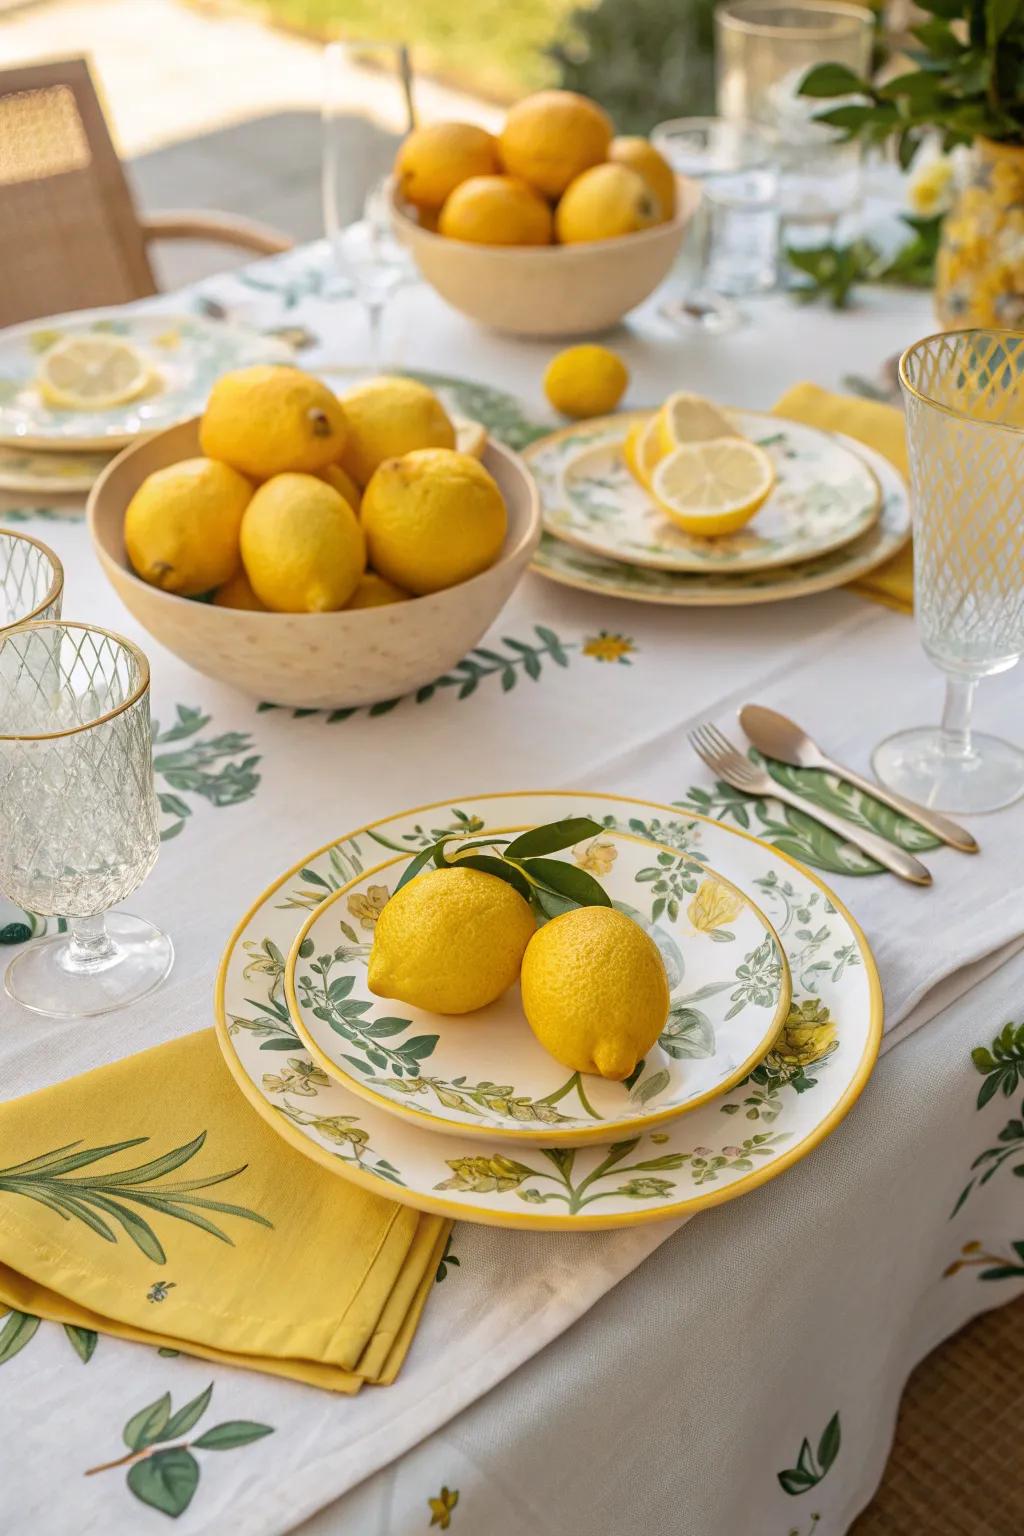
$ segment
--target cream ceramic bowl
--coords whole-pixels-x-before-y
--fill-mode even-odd
[[[607,330],[650,295],[670,272],[701,197],[698,184],[678,177],[678,208],[674,219],[638,233],[597,242],[537,247],[490,246],[449,239],[422,228],[392,193],[392,211],[397,234],[410,251],[422,277],[453,307],[487,327],[511,334],[538,337],[567,337]]]
[[[142,581],[130,568],[123,541],[124,515],[130,499],[149,473],[200,453],[196,419],[153,436],[121,453],[96,481],[88,501],[88,525],[101,566],[130,612],[157,641],[202,673],[231,684],[254,699],[295,707],[322,708],[358,707],[407,694],[447,671],[475,645],[504,605],[529,562],[540,538],[540,506],[535,484],[522,461],[508,449],[489,440],[482,460],[501,488],[508,510],[508,530],[503,550],[492,567],[472,579],[435,594],[384,607],[313,615],[268,613],[222,608],[169,594]]]

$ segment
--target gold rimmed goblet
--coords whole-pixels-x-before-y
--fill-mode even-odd
[[[964,813],[990,811],[1013,802],[1024,792],[1024,751],[1001,738],[974,732],[970,719],[978,680],[1014,667],[1024,649],[1024,331],[973,329],[936,334],[914,344],[902,355],[899,372],[906,408],[913,524],[915,617],[925,653],[947,676],[947,695],[941,726],[905,730],[880,743],[873,756],[874,769],[883,784],[908,798],[940,810]]]
[[[29,912],[65,919],[68,930],[27,944],[9,965],[5,979],[7,994],[31,1010],[56,1017],[86,1017],[124,1006],[154,989],[166,977],[174,958],[170,939],[146,920],[110,910],[132,893],[151,871],[159,850],[158,810],[153,780],[148,661],[134,643],[91,625],[46,620],[0,631],[0,891]]]
[[[0,527],[0,633],[17,624],[60,617],[63,592],[64,576],[62,564],[56,554],[44,544],[28,535]]]

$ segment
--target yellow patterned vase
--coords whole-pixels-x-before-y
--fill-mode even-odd
[[[936,268],[935,302],[939,321],[946,328],[975,326],[1016,327],[1024,326],[1024,146],[1003,144],[979,138],[972,147],[970,163],[944,224]]]

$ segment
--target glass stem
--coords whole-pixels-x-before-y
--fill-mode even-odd
[[[382,350],[382,326],[384,306],[380,302],[371,301],[366,303],[369,331],[369,363],[371,371],[375,373],[379,373],[383,365]]]
[[[86,972],[108,962],[115,953],[115,946],[108,933],[104,913],[91,916],[68,918],[69,938],[65,963],[67,969]]]
[[[971,716],[977,679],[969,677],[952,674],[947,676],[945,701],[941,723],[943,751],[949,758],[967,759],[974,755],[971,734]]]

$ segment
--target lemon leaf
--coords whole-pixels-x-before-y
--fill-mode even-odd
[[[532,880],[559,895],[567,897],[582,906],[612,906],[611,900],[600,884],[584,870],[573,865],[556,860],[543,858],[521,860],[521,867]]]
[[[508,858],[522,859],[558,851],[584,841],[605,831],[599,823],[585,816],[565,819],[535,828],[521,835],[510,843],[505,851]]]

